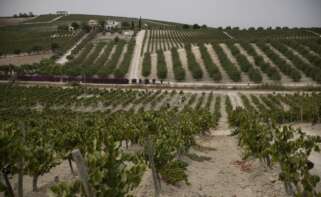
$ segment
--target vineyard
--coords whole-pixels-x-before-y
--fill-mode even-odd
[[[142,51],[142,70],[146,68],[146,56],[150,56],[160,51],[171,52],[164,54],[176,62],[172,65],[167,64],[167,71],[175,75],[159,78],[157,79],[172,81],[191,81],[182,74],[178,77],[177,67],[183,70],[178,72],[183,73],[190,72],[194,80],[202,82],[225,82],[263,84],[261,83],[281,84],[289,84],[293,83],[302,84],[320,84],[320,76],[320,45],[313,42],[314,38],[306,37],[304,41],[300,39],[281,39],[283,32],[278,36],[271,34],[279,41],[269,40],[267,41],[262,38],[253,41],[245,40],[240,41],[219,39],[209,44],[213,39],[207,38],[207,42],[203,42],[200,35],[197,31],[165,29],[157,30],[146,30]],[[150,71],[157,70],[158,65],[149,63],[148,68],[149,72],[141,71],[141,73],[145,72],[145,75],[141,75],[142,78],[156,77]],[[175,50],[182,50],[187,59],[187,67],[181,66],[182,62],[176,58],[176,54]],[[302,36],[307,35],[303,33]]]
[[[0,59],[5,61],[0,66],[0,196],[9,197],[110,197],[148,197],[153,196],[182,197],[239,196],[243,197],[276,196],[321,197],[321,47],[321,28],[255,27],[244,29],[236,27],[209,27],[204,24],[188,24],[144,18],[78,14],[57,15],[43,14],[24,22],[0,27]],[[26,59],[38,54],[47,54],[48,59],[37,60],[26,63]],[[15,66],[11,60],[19,57]]]
[[[51,38],[51,36],[58,32],[53,27],[46,25],[23,25],[19,26],[1,27],[0,30],[0,56],[9,54],[13,54],[28,53],[37,52],[45,50],[51,50],[54,42],[58,46],[62,53],[63,52],[70,48],[80,37],[82,37],[83,33],[79,32],[75,34],[64,37]]]
[[[37,17],[33,19],[28,21],[28,23],[34,23],[45,22],[49,22],[54,19],[60,16],[54,14],[50,14],[48,15],[43,15],[37,16]]]
[[[0,65],[0,78],[6,80],[14,78],[18,80],[27,80],[65,82],[75,81],[79,82],[110,83],[130,83],[177,84],[189,82],[200,85],[227,85],[225,84],[248,86],[276,85],[293,86],[319,86],[321,82],[321,71],[320,40],[317,35],[319,28],[255,28],[243,29],[227,27],[223,28],[215,28],[197,25],[190,25],[158,20],[111,16],[71,14],[66,16],[62,16],[50,23],[40,23],[51,20],[58,15],[41,15],[32,20],[41,22],[37,24],[23,24],[0,28],[0,54],[3,59],[13,54],[21,56],[46,51],[52,55],[51,59],[32,64],[8,65]],[[115,20],[125,26],[112,33],[106,32],[103,26],[99,26],[105,20]],[[74,32],[60,32],[59,27],[69,27],[71,24],[82,27]],[[85,24],[90,20],[95,20],[100,23],[97,28],[91,29]],[[66,60],[60,65],[55,61],[65,54]],[[126,37],[130,30],[134,32],[132,36]],[[138,35],[142,35],[142,40],[137,43]],[[139,49],[140,55],[136,54]]]
[[[1,171],[5,182],[0,182],[7,196],[20,191],[19,184],[23,183],[19,177],[24,177],[24,190],[27,196],[32,196],[35,192],[44,194],[49,191],[53,196],[76,195],[88,195],[87,191],[99,196],[113,195],[124,196],[131,194],[142,196],[141,190],[151,196],[155,193],[171,192],[172,197],[191,188],[195,193],[199,184],[203,184],[204,192],[214,192],[213,187],[207,188],[207,179],[219,179],[214,169],[226,167],[238,175],[230,182],[234,187],[239,178],[262,171],[261,165],[273,176],[272,188],[264,191],[271,195],[278,190],[277,196],[296,195],[305,195],[316,196],[320,195],[320,156],[318,152],[321,144],[320,130],[313,135],[309,135],[306,130],[301,130],[287,125],[300,123],[321,124],[321,93],[301,93],[287,92],[273,93],[265,92],[228,92],[159,90],[101,89],[78,87],[68,88],[50,87],[23,87],[12,85],[1,85],[0,103],[1,133],[0,131]],[[82,156],[88,169],[86,175],[88,190],[83,190],[83,174],[79,170],[79,164],[74,154],[77,149]],[[48,186],[46,182],[53,172],[63,179]],[[226,151],[237,151],[227,157],[231,159],[230,164],[224,164],[225,160],[213,163],[216,159],[223,159],[227,153]],[[268,178],[261,174],[255,180],[260,188]],[[211,170],[213,174],[206,178],[199,177],[195,172],[206,173],[206,169]],[[233,136],[224,136],[215,134],[222,132],[229,133]],[[228,144],[226,149],[222,149],[224,143]],[[101,44],[94,47],[109,47]],[[223,189],[225,184],[217,182]],[[62,172],[55,170],[65,168]],[[242,151],[236,150],[239,145]],[[187,186],[177,187],[178,184]],[[260,189],[250,186],[254,190]]]

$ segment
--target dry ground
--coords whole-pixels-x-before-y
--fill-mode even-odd
[[[41,61],[42,59],[49,58],[53,55],[52,52],[47,52],[49,53],[39,54],[31,55],[15,56],[13,55],[0,58],[0,65],[6,65],[11,64],[15,65],[30,64],[37,63]]]

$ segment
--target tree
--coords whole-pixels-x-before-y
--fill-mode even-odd
[[[61,32],[68,31],[69,27],[68,29],[68,25],[60,25],[57,27],[57,31],[63,31]]]
[[[60,46],[56,43],[52,43],[51,46],[52,51],[56,51],[59,47]]]
[[[88,33],[88,31],[89,33],[91,29],[90,26],[86,23],[85,22],[81,24],[81,29]]]
[[[75,30],[79,29],[80,27],[80,26],[77,22],[73,22],[71,25],[74,29]]]
[[[194,24],[193,27],[193,29],[200,29],[201,28],[200,25],[196,24]]]
[[[131,26],[129,22],[127,21],[123,21],[121,24],[121,26],[125,29],[129,28]]]
[[[0,192],[5,192],[5,196],[6,196],[14,197],[14,194],[13,189],[11,185],[9,177],[17,172],[17,165],[16,165],[20,159],[24,154],[24,146],[21,139],[22,139],[21,134],[14,125],[6,125],[4,122],[1,126],[0,131],[0,172],[1,178],[0,185]],[[2,183],[2,178],[4,181],[4,183]]]
[[[124,196],[130,196],[127,194],[140,183],[141,178],[144,171],[145,167],[140,160],[136,156],[132,156],[124,154],[119,145],[111,136],[106,136],[106,138],[104,141],[104,148],[103,150],[99,147],[91,153],[86,154],[85,158],[88,165],[89,185],[96,195],[97,196],[109,196],[113,197]],[[81,196],[85,195],[78,181],[75,181],[70,184],[62,182],[57,185],[53,186],[51,189],[53,196],[65,196],[67,193],[70,196],[78,196],[77,193]],[[125,165],[127,163],[131,163],[130,167]]]
[[[99,23],[100,27],[104,28],[106,23],[106,21],[104,20],[100,20]]]
[[[138,24],[139,28],[140,30],[142,25],[142,20],[140,16],[139,21],[139,26]]]
[[[20,54],[21,52],[21,50],[19,49],[15,49],[14,52],[14,54]]]
[[[202,27],[203,29],[207,29],[207,25],[203,24]]]
[[[183,27],[183,29],[189,29],[191,27],[187,24],[185,24],[181,27]]]
[[[33,46],[31,49],[31,53],[32,51],[37,52],[42,50],[42,47],[37,45]]]

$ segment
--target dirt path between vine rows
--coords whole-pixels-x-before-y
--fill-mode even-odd
[[[206,67],[202,58],[202,56],[198,46],[194,46],[196,47],[192,47],[192,52],[194,55],[197,62],[201,68],[203,74],[202,81],[206,81],[210,82],[212,81],[208,74]]]
[[[266,44],[270,49],[282,59],[286,61],[290,66],[291,64],[292,69],[297,70],[301,75],[301,79],[300,81],[304,82],[308,82],[312,83],[313,81],[304,74],[306,73],[304,73],[299,69],[294,66],[293,62],[280,51],[274,47],[270,44]]]
[[[206,45],[205,43],[205,45],[211,58],[215,65],[217,65],[218,68],[222,76],[222,78],[221,82],[226,82],[231,83],[232,81],[229,77],[225,70],[222,66],[217,54],[216,53],[212,45],[210,44]]]
[[[181,183],[176,186],[168,185],[163,182],[161,196],[164,197],[221,197],[229,196],[234,197],[253,197],[262,196],[271,197],[275,196],[279,197],[286,196],[283,188],[283,184],[278,180],[278,173],[277,169],[268,170],[259,161],[250,161],[246,162],[242,161],[241,151],[237,144],[237,140],[235,137],[227,136],[204,136],[197,139],[198,144],[205,148],[197,150],[190,151],[198,155],[207,157],[211,160],[200,162],[185,158],[185,161],[189,163],[187,172],[190,185],[186,185],[185,183]],[[136,196],[143,197],[148,197],[153,196],[153,182],[151,172],[147,171],[144,175],[141,183],[134,193]]]
[[[181,49],[177,49],[182,66],[185,71],[185,81],[195,82],[193,81],[195,81],[193,77],[191,72],[188,67],[188,62],[186,52],[184,48],[179,48]]]
[[[269,63],[270,63],[271,66],[277,69],[281,76],[281,82],[284,83],[289,83],[294,81],[292,80],[286,75],[282,72],[278,66],[274,64],[270,58],[264,53],[262,49],[258,47],[255,43],[253,43],[251,44],[254,49],[257,53],[258,55],[262,56],[265,61]]]
[[[173,67],[173,63],[171,51],[167,50],[169,51],[165,51],[164,54],[165,60],[167,67],[167,79],[165,80],[171,81],[175,81],[175,79]]]
[[[244,48],[238,43],[233,44],[240,50],[240,53],[244,55],[252,65],[254,68],[258,69],[262,77],[262,79],[264,82],[271,83],[274,81],[270,80],[266,73],[263,72],[260,67],[256,66],[254,58],[248,54]]]
[[[56,63],[61,64],[66,64],[64,63],[68,62],[67,56],[68,57],[70,55],[71,55],[72,50],[76,48],[89,34],[85,34],[75,45],[71,48],[60,58],[56,61]]]
[[[236,137],[228,136],[231,132],[228,125],[227,118],[227,114],[225,110],[225,97],[221,96],[221,116],[217,129],[210,130],[210,135],[198,137],[196,138],[197,144],[204,148],[191,149],[191,152],[200,156],[209,157],[208,161],[195,161],[188,158],[183,159],[189,164],[187,171],[190,186],[180,182],[177,186],[168,185],[162,181],[162,197],[209,197],[224,196],[253,197],[262,196],[266,197],[275,196],[281,197],[286,196],[282,183],[278,179],[278,171],[277,167],[273,169],[267,169],[258,160],[248,161],[242,161],[242,152],[238,144]],[[152,176],[150,169],[145,173],[139,186],[134,190],[133,194],[140,197],[146,197],[153,196],[154,192]],[[238,99],[232,99],[238,105]],[[240,95],[233,95],[234,98]]]
[[[241,76],[241,81],[244,82],[248,82],[246,83],[250,82],[250,80],[247,74],[242,71],[239,64],[238,63],[236,59],[233,55],[230,49],[225,43],[221,43],[220,46],[223,50],[227,57],[237,68],[240,72]]]
[[[142,30],[138,32],[136,36],[136,40],[133,57],[132,56],[131,64],[129,70],[128,78],[131,79],[138,79],[140,75],[140,66],[139,66],[141,58],[141,54],[144,38],[145,34],[145,30]]]
[[[157,74],[157,54],[155,53],[151,53],[151,72],[149,76],[151,79],[158,79]]]

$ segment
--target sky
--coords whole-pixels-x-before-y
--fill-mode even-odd
[[[71,13],[93,14],[121,16],[135,17],[139,17],[177,22],[192,24],[196,23],[203,24],[214,27],[237,26],[242,28],[263,26],[264,27],[272,26],[305,27],[321,27],[321,0],[0,0],[0,16],[10,16],[16,13],[33,11],[36,14],[54,13],[58,10],[65,10]]]

